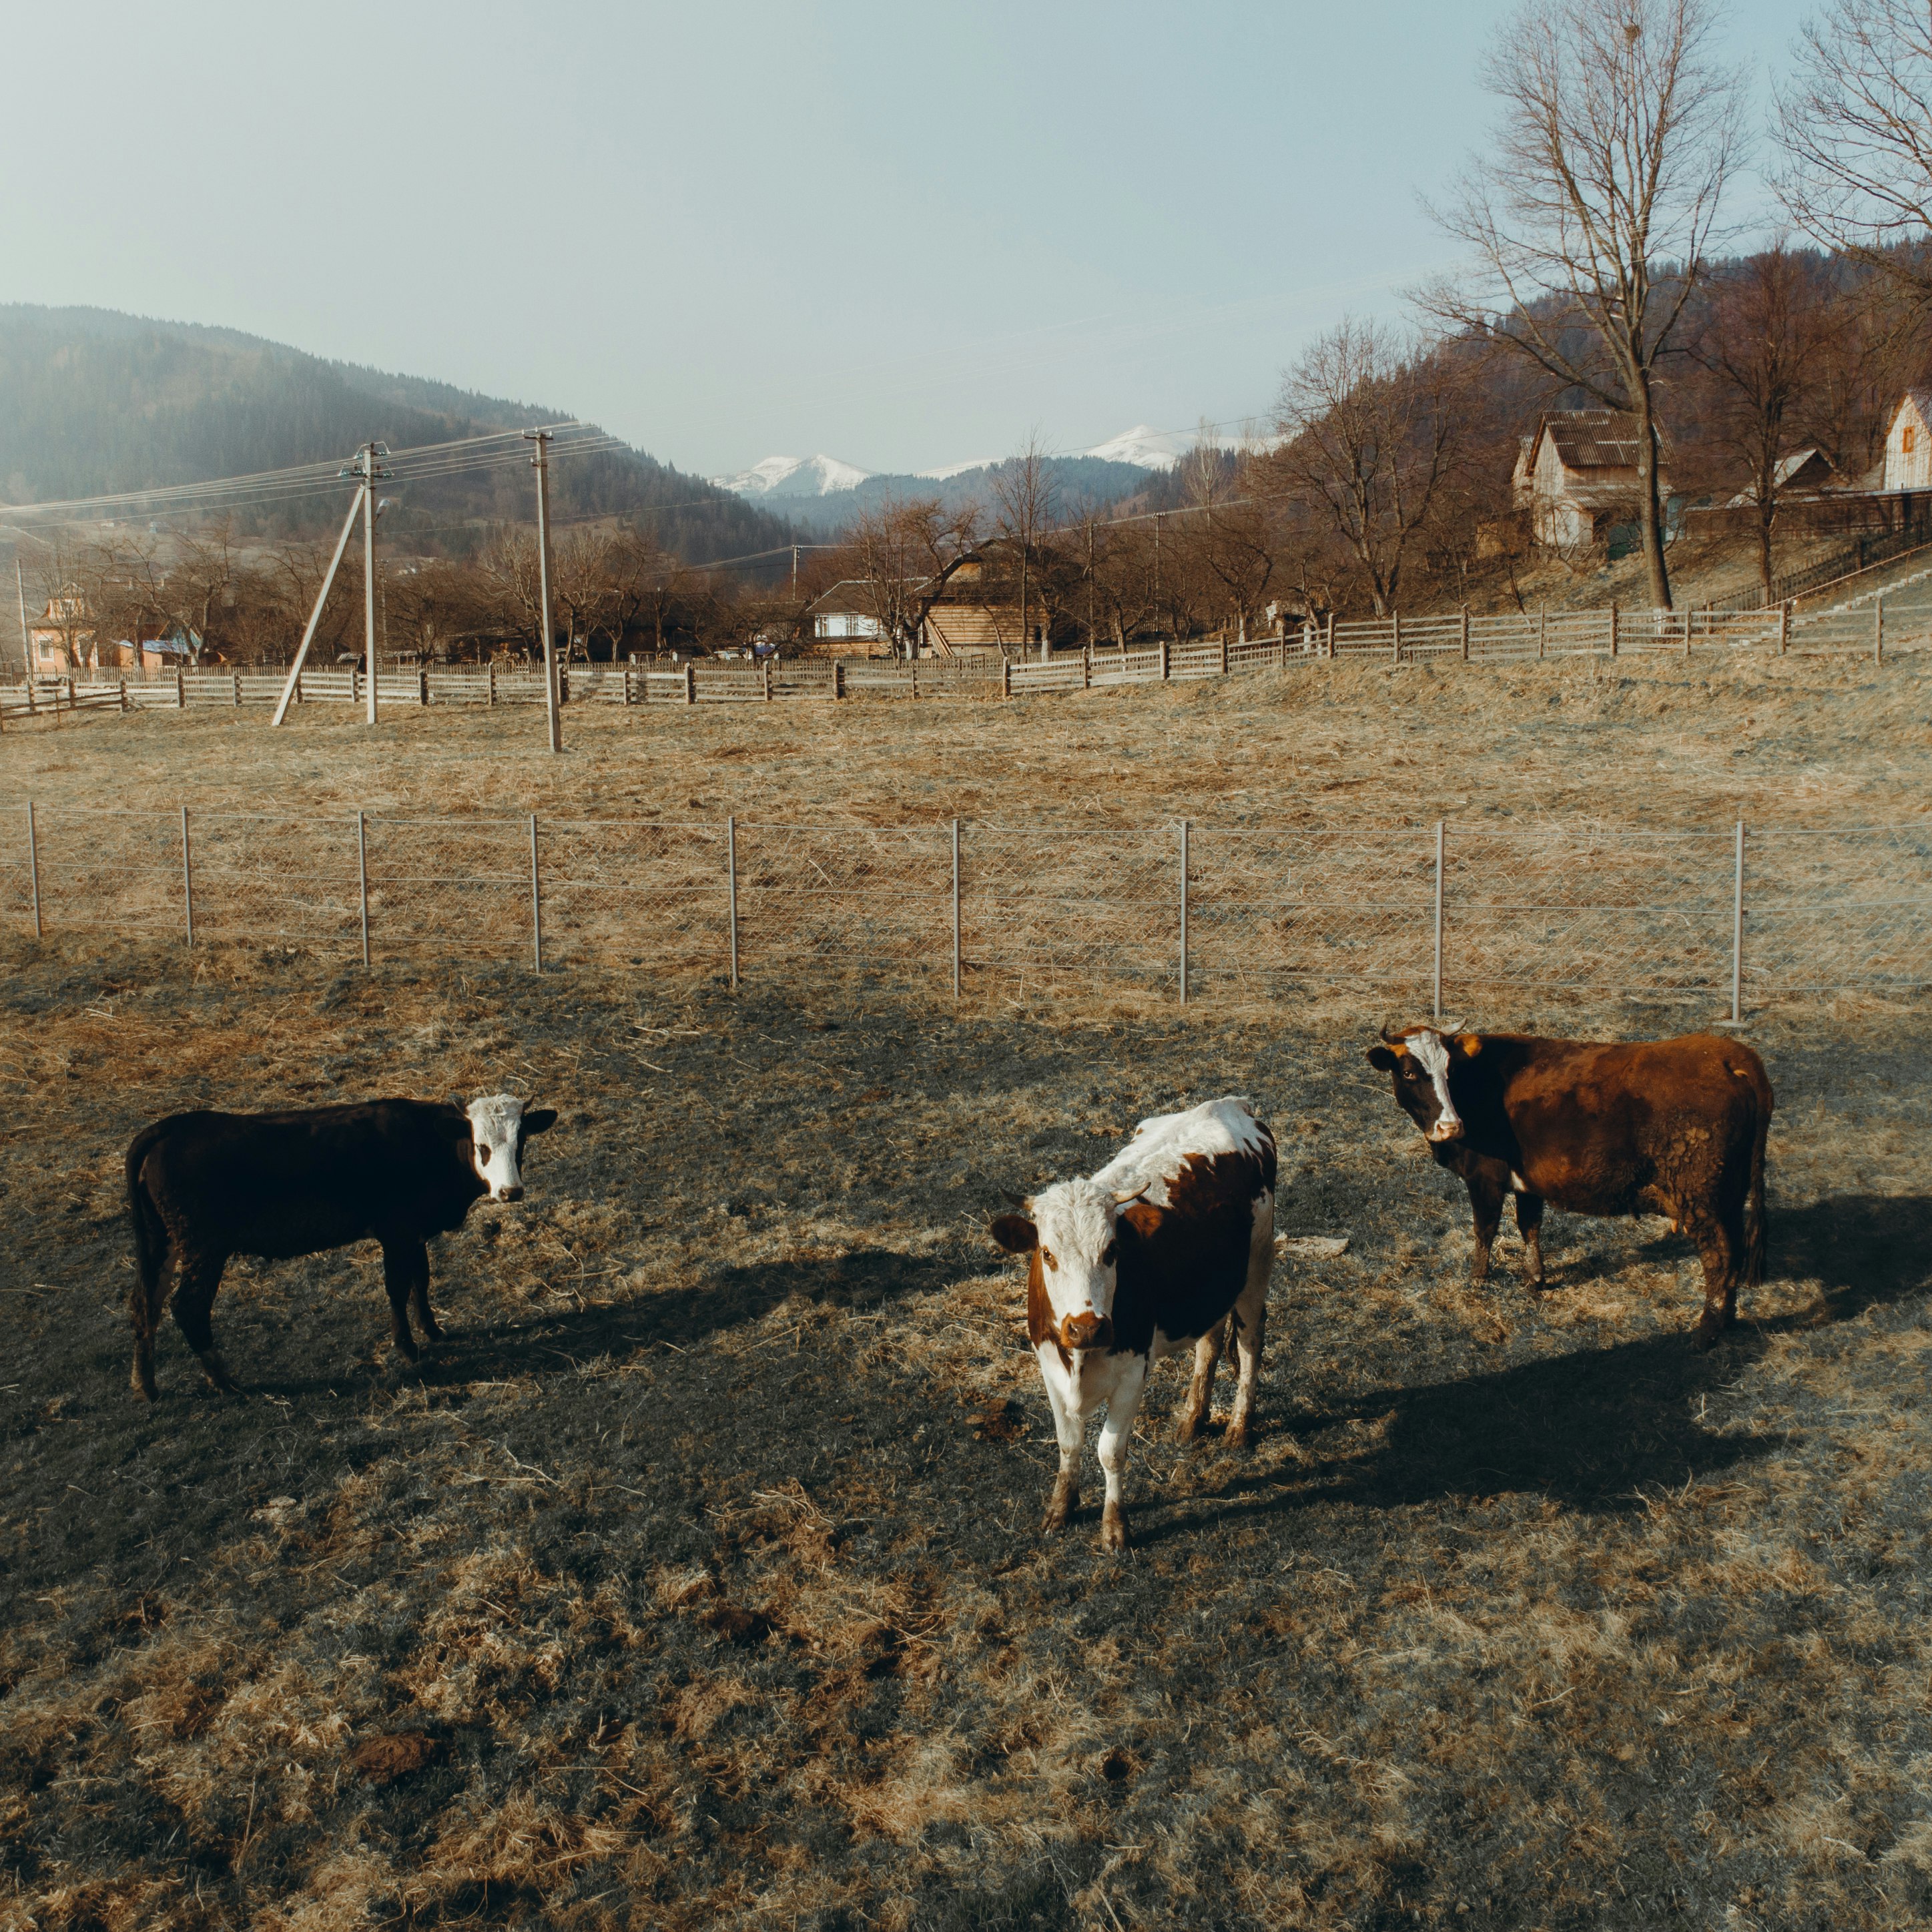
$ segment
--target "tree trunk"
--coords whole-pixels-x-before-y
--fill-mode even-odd
[[[1659,439],[1647,372],[1640,372],[1633,387],[1638,424],[1638,458],[1641,544],[1643,552],[1648,586],[1653,608],[1666,610],[1673,607],[1664,542],[1664,507],[1659,486]]]

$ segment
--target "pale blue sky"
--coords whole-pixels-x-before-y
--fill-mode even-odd
[[[681,466],[708,472],[818,449],[878,470],[1005,454],[1036,429],[1051,447],[1079,448],[1142,421],[1165,429],[1265,413],[1296,348],[1344,313],[1394,313],[1400,289],[1454,258],[1416,204],[1452,172],[1489,112],[1474,69],[1500,0],[1204,4],[657,4],[87,5],[13,10],[0,124],[0,300],[89,304],[239,328],[331,355],[580,412]],[[1784,64],[1805,0],[1751,0],[1732,14],[1734,52],[1760,72]]]

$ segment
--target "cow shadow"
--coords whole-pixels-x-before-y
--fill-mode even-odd
[[[916,1255],[883,1248],[860,1249],[825,1258],[787,1259],[713,1269],[685,1286],[640,1291],[626,1299],[572,1310],[548,1311],[514,1322],[469,1324],[459,1313],[416,1364],[388,1350],[375,1373],[381,1380],[435,1388],[506,1378],[610,1355],[628,1357],[640,1349],[694,1350],[715,1335],[758,1321],[796,1296],[817,1305],[863,1312],[934,1290],[958,1278],[963,1262],[957,1254]],[[244,1389],[286,1398],[310,1394],[341,1383],[337,1374],[245,1375]],[[233,1354],[246,1360],[245,1344],[237,1336]]]
[[[1714,1350],[1700,1353],[1691,1345],[1689,1306],[1684,1330],[1512,1365],[1492,1372],[1375,1390],[1261,1420],[1316,1445],[1347,1424],[1371,1424],[1377,1438],[1363,1454],[1327,1455],[1282,1470],[1238,1472],[1136,1523],[1136,1541],[1150,1544],[1215,1523],[1337,1505],[1377,1510],[1530,1492],[1586,1513],[1628,1513],[1659,1490],[1712,1478],[1777,1451],[1791,1438],[1773,1432],[1747,1436],[1723,1431],[1724,1397],[1773,1336],[1828,1328],[1932,1288],[1932,1198],[1847,1195],[1783,1208],[1770,1220],[1769,1278],[1819,1281],[1821,1300],[1802,1311],[1754,1319],[1745,1289],[1738,1325]]]
[[[686,1287],[644,1290],[621,1302],[446,1334],[421,1364],[426,1381],[482,1380],[508,1370],[529,1371],[534,1354],[577,1360],[658,1347],[675,1351],[692,1350],[720,1333],[756,1322],[794,1298],[822,1306],[863,1312],[933,1291],[957,1278],[962,1263],[956,1255],[914,1255],[888,1249],[859,1249],[832,1258],[781,1260],[720,1268]]]

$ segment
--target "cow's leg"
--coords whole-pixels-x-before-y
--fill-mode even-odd
[[[212,1384],[223,1392],[240,1394],[214,1344],[211,1318],[212,1306],[227,1258],[225,1254],[183,1254],[180,1258],[177,1283],[170,1305],[176,1322],[199,1358]]]
[[[1466,1183],[1472,1209],[1474,1245],[1472,1274],[1473,1282],[1486,1281],[1490,1270],[1492,1247],[1500,1224],[1504,1196],[1503,1191],[1484,1177],[1472,1175],[1467,1178]]]
[[[166,1299],[166,1282],[174,1259],[171,1248],[152,1260],[151,1274],[140,1270],[130,1294],[130,1310],[135,1340],[130,1384],[136,1395],[148,1402],[156,1399],[157,1390],[154,1372],[154,1345]]]
[[[1539,1236],[1545,1204],[1544,1197],[1520,1192],[1514,1197],[1516,1220],[1526,1248],[1525,1282],[1532,1290],[1540,1290],[1544,1284],[1544,1271]]]
[[[1051,1534],[1064,1527],[1078,1500],[1079,1460],[1083,1444],[1084,1418],[1067,1403],[1053,1377],[1043,1375],[1060,1454],[1060,1466],[1042,1526],[1042,1533]]]
[[[1696,1334],[1696,1346],[1706,1350],[1715,1344],[1728,1326],[1734,1310],[1738,1270],[1744,1251],[1742,1228],[1733,1232],[1722,1214],[1702,1206],[1682,1213],[1679,1223],[1695,1245],[1706,1274],[1706,1301]]]
[[[1189,1387],[1177,1419],[1176,1437],[1182,1444],[1194,1442],[1210,1411],[1216,1367],[1223,1348],[1227,1324],[1224,1318],[1201,1336],[1195,1347],[1192,1372]]]
[[[1248,1448],[1251,1438],[1251,1419],[1265,1333],[1267,1284],[1265,1276],[1258,1286],[1250,1283],[1229,1316],[1232,1345],[1238,1368],[1238,1379],[1234,1406],[1225,1439],[1231,1448]]]
[[[1226,1438],[1231,1447],[1246,1448],[1250,1440],[1252,1412],[1265,1333],[1266,1304],[1274,1262],[1274,1218],[1271,1198],[1264,1207],[1257,1206],[1246,1276],[1240,1295],[1229,1315],[1228,1324],[1238,1368],[1237,1389]]]
[[[412,1295],[420,1294],[426,1300],[428,1262],[426,1248],[421,1241],[385,1240],[382,1244],[386,1289],[391,1306],[394,1345],[413,1364],[419,1359],[419,1350],[409,1324],[408,1304]]]
[[[1127,1541],[1124,1512],[1124,1478],[1128,1447],[1147,1372],[1148,1358],[1136,1357],[1130,1366],[1123,1366],[1108,1400],[1106,1419],[1100,1437],[1098,1450],[1106,1486],[1100,1538],[1105,1549],[1124,1550]]]
[[[414,1272],[408,1297],[416,1325],[427,1341],[433,1342],[442,1340],[442,1332],[433,1313],[428,1297],[430,1271],[426,1246],[420,1243],[415,1244]]]

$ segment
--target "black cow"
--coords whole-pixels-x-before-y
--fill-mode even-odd
[[[125,1171],[139,1278],[130,1299],[136,1339],[131,1384],[142,1399],[154,1399],[153,1346],[169,1265],[177,1273],[172,1312],[215,1387],[236,1388],[213,1342],[210,1312],[226,1262],[236,1252],[271,1258],[296,1258],[370,1238],[381,1242],[396,1346],[413,1361],[419,1353],[406,1315],[410,1301],[427,1340],[440,1339],[428,1300],[428,1238],[459,1228],[475,1200],[521,1198],[520,1156],[527,1138],[553,1126],[556,1114],[500,1094],[467,1102],[395,1099],[253,1114],[199,1111],[172,1115],[142,1130],[128,1148]]]

